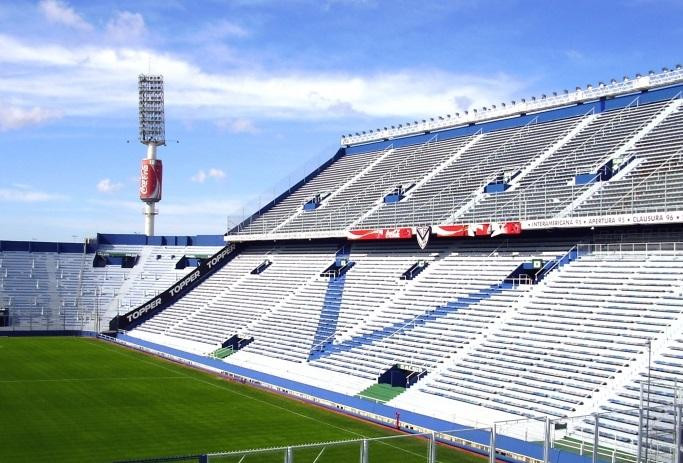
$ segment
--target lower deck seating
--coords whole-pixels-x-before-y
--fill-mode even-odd
[[[511,239],[433,240],[424,251],[413,241],[347,243],[335,241],[285,242],[246,244],[235,258],[178,302],[132,330],[130,334],[177,346],[192,346],[193,351],[208,354],[234,335],[255,340],[224,361],[245,365],[274,365],[292,378],[300,371],[324,385],[324,375],[351,385],[367,388],[386,370],[395,366],[427,375],[395,399],[402,404],[433,398],[434,402],[481,411],[481,416],[551,417],[558,419],[601,411],[611,414],[603,420],[604,432],[621,445],[633,446],[637,425],[633,410],[639,402],[639,388],[648,380],[644,362],[651,344],[652,354],[650,409],[654,428],[661,431],[651,444],[670,448],[672,391],[683,381],[683,243],[623,243],[624,236],[603,235],[608,245],[589,244],[573,248],[569,239],[521,238]],[[28,317],[18,319],[19,326],[62,313],[72,328],[89,315],[83,312],[88,291],[106,286],[116,292],[135,279],[135,272],[153,268],[149,263],[129,270],[118,267],[92,268],[91,255],[5,252],[0,255],[0,302]],[[534,258],[556,263],[538,284],[512,286],[506,278]],[[568,433],[590,439],[592,420],[575,421]],[[345,274],[334,276],[323,273],[338,257],[352,262]],[[424,268],[414,279],[403,279],[405,271],[421,261]],[[143,261],[157,260],[154,248],[147,248]]]
[[[9,308],[12,319],[12,329],[76,329],[101,330],[106,328],[110,319],[118,313],[124,313],[169,287],[173,282],[189,272],[193,268],[175,269],[177,262],[186,254],[211,255],[221,248],[214,246],[154,246],[102,245],[97,250],[102,253],[138,255],[138,263],[130,269],[118,265],[94,266],[95,253],[6,251],[0,252],[0,307]]]
[[[587,410],[596,396],[628,372],[646,353],[648,341],[661,339],[672,325],[677,323],[683,312],[683,299],[679,291],[683,281],[683,255],[637,255],[604,253],[600,255],[587,255],[552,274],[530,293],[529,297],[503,325],[473,346],[467,354],[459,357],[421,386],[423,391],[518,415],[564,417]]]

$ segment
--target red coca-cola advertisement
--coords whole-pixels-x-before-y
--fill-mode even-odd
[[[407,227],[400,228],[380,229],[368,229],[352,230],[347,233],[347,238],[350,240],[375,240],[398,239],[408,239],[412,237],[413,233],[411,228]]]
[[[161,160],[157,160],[143,159],[141,165],[140,188],[140,200],[147,202],[157,202],[161,200],[162,192],[162,164]]]

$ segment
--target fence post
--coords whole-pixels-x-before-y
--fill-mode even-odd
[[[641,463],[642,455],[642,443],[643,421],[643,410],[641,406],[638,411],[638,421],[637,444],[637,457],[636,462]]]
[[[642,445],[643,439],[642,439],[644,415],[643,410],[643,384],[641,381],[640,386],[639,400],[638,419],[637,446],[637,456],[636,463],[641,463],[642,457]]]
[[[593,444],[592,463],[598,463],[598,457],[599,435],[599,414],[594,412],[594,440]]]
[[[550,418],[546,415],[545,424],[544,440],[543,455],[543,459],[544,463],[549,463],[550,459],[550,444],[551,446],[550,438],[551,434],[550,425],[551,425]]]
[[[682,428],[681,424],[682,414],[682,405],[676,405],[675,414],[675,425],[674,429],[676,434],[674,440],[675,445],[674,454],[674,463],[681,463],[681,453],[680,449],[681,445],[681,432]]]
[[[360,451],[360,462],[363,463],[368,463],[369,459],[369,448],[368,441],[367,439],[363,439]]]
[[[429,454],[428,459],[429,463],[436,463],[436,439],[435,434],[433,431],[430,436],[429,449]],[[680,462],[675,462],[678,463]]]
[[[290,447],[287,447],[285,454],[285,458],[284,462],[287,463],[294,463],[293,452],[291,445]]]
[[[492,425],[490,435],[489,458],[489,463],[495,463],[496,459],[496,425],[495,421]]]

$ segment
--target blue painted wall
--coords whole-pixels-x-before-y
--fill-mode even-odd
[[[82,253],[84,248],[84,243],[39,242],[37,241],[0,241],[0,251],[8,251],[39,252],[68,253]]]
[[[96,253],[98,244],[119,245],[157,245],[180,246],[226,246],[223,235],[172,236],[160,236],[148,237],[144,235],[132,234],[97,234],[97,241],[90,242],[87,246],[87,253]],[[14,241],[6,240],[0,242],[0,251],[48,252],[61,253],[83,253],[84,243],[73,243],[30,241]]]
[[[225,246],[224,235],[208,235],[186,236],[155,236],[149,237],[145,235],[137,234],[105,234],[97,233],[97,240],[99,244],[120,245],[156,245],[179,246]]]

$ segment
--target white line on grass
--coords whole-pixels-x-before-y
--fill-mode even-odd
[[[332,424],[289,409],[258,398],[229,389],[223,382],[219,383],[214,383],[183,373],[177,372],[180,374],[194,380],[220,389],[225,391],[257,402],[262,403],[298,416],[336,429],[361,438],[366,438],[367,436],[345,428],[338,426]],[[126,356],[133,356],[126,354],[139,353],[138,351],[133,351],[116,348],[108,343],[95,343],[98,345],[110,351],[119,353]],[[376,441],[385,446],[391,447],[406,453],[421,457],[423,455],[383,441]],[[154,365],[165,370],[176,372],[170,368],[157,362],[143,361],[142,362]]]
[[[42,379],[7,380],[0,380],[0,384],[9,383],[30,383],[53,382],[64,382],[97,381],[123,381],[134,380],[173,379],[188,379],[188,377],[184,375],[178,375],[174,376],[149,376],[133,377],[91,378],[64,378]]]

